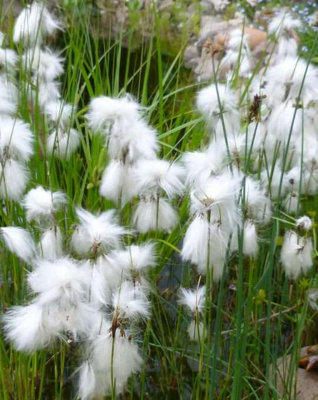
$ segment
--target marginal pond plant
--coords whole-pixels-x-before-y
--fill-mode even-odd
[[[298,39],[294,31],[302,26],[299,20],[285,12],[276,16],[268,26],[270,50],[256,67],[249,49],[249,36],[241,30],[232,32],[223,59],[215,61],[212,82],[197,88],[194,103],[186,106],[199,112],[199,117],[169,129],[168,120],[163,123],[163,103],[170,95],[162,91],[169,78],[161,79],[159,91],[148,106],[145,86],[142,94],[143,106],[128,90],[93,89],[92,77],[104,78],[99,66],[82,64],[74,32],[61,55],[49,47],[58,31],[63,36],[67,29],[42,3],[34,2],[21,11],[14,24],[12,36],[1,34],[0,63],[0,196],[3,202],[0,236],[4,245],[14,256],[3,250],[3,264],[13,261],[13,268],[3,267],[2,280],[12,280],[17,305],[7,303],[11,289],[4,289],[2,326],[5,339],[1,353],[14,354],[10,346],[31,358],[45,350],[63,358],[60,372],[55,365],[55,378],[63,372],[67,353],[67,372],[75,382],[74,396],[83,399],[123,396],[141,398],[152,389],[147,377],[172,368],[169,385],[187,398],[237,399],[244,393],[267,399],[279,396],[268,364],[276,362],[280,345],[297,353],[309,303],[316,313],[315,271],[316,243],[315,222],[318,188],[318,69],[297,55]],[[277,336],[271,337],[272,320],[295,312],[297,318],[288,320],[290,331],[296,325],[293,340],[281,339],[283,325],[277,324]],[[44,396],[44,362],[38,388],[33,380],[29,399]],[[194,145],[186,145],[194,127],[208,133]],[[172,264],[179,283],[171,285],[165,277]],[[258,352],[246,356],[249,334]],[[279,300],[295,304],[272,313]],[[175,131],[180,135],[185,128],[189,136],[169,142]],[[184,388],[181,383],[183,372],[194,377]],[[226,66],[228,71],[224,79],[218,80],[218,69]],[[9,384],[2,397],[7,400],[15,390]],[[170,324],[176,324],[176,336],[171,340],[162,334],[174,332]],[[137,373],[142,383],[129,385]],[[58,394],[55,386],[55,398],[63,398],[62,383]],[[243,367],[254,373],[242,379]],[[150,123],[158,111],[157,129]],[[6,386],[6,365],[0,382]],[[66,89],[69,79],[73,97]],[[115,72],[115,89],[120,86]],[[12,48],[2,47],[10,41]],[[254,379],[256,389],[249,388]]]

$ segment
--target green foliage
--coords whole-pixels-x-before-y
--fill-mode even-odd
[[[305,292],[318,279],[314,273],[304,280],[291,284],[282,274],[276,249],[284,227],[289,226],[284,215],[278,212],[266,231],[256,261],[243,259],[242,251],[233,259],[229,260],[229,270],[219,284],[213,284],[208,276],[205,282],[210,290],[204,314],[204,326],[208,339],[198,344],[189,341],[186,330],[188,315],[175,305],[175,293],[180,284],[186,287],[197,285],[197,276],[190,265],[181,263],[177,253],[188,222],[187,199],[176,204],[180,215],[180,225],[169,235],[146,235],[138,237],[137,241],[152,239],[158,244],[158,267],[150,274],[154,291],[152,295],[152,317],[143,327],[143,334],[139,340],[145,362],[144,369],[129,381],[125,399],[258,399],[267,400],[278,399],[270,366],[275,370],[277,358],[292,353],[294,362],[288,376],[289,383],[295,371],[299,347],[316,339],[314,326],[317,315],[308,310]],[[43,150],[42,135],[48,134],[41,114],[26,108],[27,100],[21,83],[20,114],[29,121],[36,136],[36,152],[29,166],[32,172],[30,188],[38,184],[65,191],[69,200],[69,210],[59,217],[65,233],[70,233],[74,219],[72,206],[80,205],[92,211],[100,211],[112,207],[112,203],[100,198],[98,190],[102,171],[108,161],[101,137],[92,135],[85,126],[84,115],[90,98],[103,94],[117,96],[129,91],[147,108],[146,114],[151,124],[157,129],[163,157],[170,160],[179,158],[185,151],[199,149],[207,142],[204,123],[194,110],[194,95],[200,86],[192,82],[191,73],[182,68],[182,51],[186,34],[180,42],[171,43],[173,57],[166,57],[167,39],[162,33],[167,29],[168,17],[156,18],[150,39],[141,43],[140,51],[134,47],[135,33],[134,29],[119,32],[115,41],[106,34],[103,40],[92,34],[89,15],[76,7],[75,1],[69,2],[65,18],[68,23],[67,29],[57,39],[56,46],[61,48],[66,61],[63,79],[63,96],[78,107],[75,126],[81,131],[81,150],[67,162],[48,158]],[[15,352],[2,337],[0,341],[0,396],[2,400],[68,399],[75,398],[72,382],[68,377],[76,364],[76,347],[71,343],[60,343],[47,350],[29,356]],[[21,304],[26,301],[26,267],[1,246],[1,303],[3,312],[12,305]],[[0,215],[1,225],[25,225],[24,214],[19,204],[6,201]],[[317,210],[317,198],[306,202],[306,214]],[[131,209],[129,205],[121,211],[121,220],[129,224]],[[139,8],[138,1],[129,4],[134,19]],[[285,398],[292,399],[293,386],[289,385]],[[311,35],[303,39],[307,46],[311,46]],[[196,27],[198,20],[188,22]],[[175,9],[174,18],[179,14]]]

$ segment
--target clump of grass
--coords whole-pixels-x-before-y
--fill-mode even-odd
[[[8,118],[25,120],[34,143],[33,155],[23,160],[30,172],[30,179],[21,192],[29,192],[23,204],[3,192],[2,237],[12,254],[4,248],[2,255],[2,300],[7,337],[13,342],[13,347],[1,337],[1,387],[3,399],[72,398],[79,394],[83,399],[107,394],[113,399],[122,391],[125,398],[176,397],[233,399],[242,398],[279,399],[275,378],[278,357],[290,355],[292,362],[284,381],[286,398],[293,398],[295,391],[294,381],[299,347],[314,340],[314,313],[308,310],[307,291],[316,285],[315,260],[317,249],[315,229],[317,196],[313,124],[317,117],[317,95],[312,85],[318,73],[309,62],[298,59],[288,26],[294,22],[287,16],[276,22],[277,45],[263,70],[247,71],[238,60],[223,83],[217,82],[217,65],[214,70],[213,83],[203,89],[197,84],[183,84],[182,51],[169,64],[163,61],[161,36],[154,34],[138,55],[132,51],[134,37],[131,31],[119,31],[117,40],[92,37],[87,17],[74,8],[66,17],[72,24],[56,36],[65,65],[64,72],[48,79],[49,67],[39,70],[39,63],[49,55],[37,52],[37,62],[28,68],[21,62],[3,76],[18,87],[16,107]],[[25,42],[16,47],[19,60],[33,60],[32,46],[38,49],[46,31],[39,30],[27,47]],[[240,60],[249,55],[242,36],[234,50]],[[78,393],[70,378],[80,363]],[[16,156],[11,140],[4,155],[10,159]],[[201,114],[193,113],[194,93],[199,89],[197,108]],[[146,107],[141,111],[137,101],[125,96],[128,91]],[[111,167],[115,162],[120,171],[115,180]],[[171,208],[160,211],[160,204],[169,200]],[[133,226],[132,215],[140,200],[138,215]],[[14,49],[9,31],[5,43]],[[102,95],[99,107],[90,100]],[[156,32],[160,32],[160,19],[155,17]],[[116,207],[119,219],[115,219],[110,209]],[[72,146],[72,132],[78,139],[76,146]],[[132,45],[123,51],[123,40]],[[51,134],[54,138],[52,147],[47,146]],[[28,355],[17,352],[14,348],[33,353]],[[53,100],[59,107],[46,106]],[[138,232],[122,228],[118,222]],[[278,32],[285,38],[284,48]],[[127,181],[122,179],[135,169]],[[298,219],[306,213],[312,218]],[[190,195],[184,194],[184,183]]]

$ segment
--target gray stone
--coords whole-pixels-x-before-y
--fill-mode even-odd
[[[308,372],[304,369],[300,368],[297,368],[293,378],[293,382],[289,387],[294,389],[295,396],[290,397],[290,400],[318,400],[318,372]],[[276,385],[277,389],[281,396],[285,396],[289,393],[286,389],[286,382],[292,366],[290,365],[291,361],[291,355],[286,357],[282,358],[277,361],[278,370],[276,374]],[[301,356],[305,355],[307,347],[301,348]],[[284,399],[287,397],[283,397]]]

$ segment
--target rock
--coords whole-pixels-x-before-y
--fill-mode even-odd
[[[207,11],[211,11],[213,10],[217,12],[220,12],[224,10],[230,2],[229,0],[202,0],[201,3],[206,10]]]
[[[258,29],[246,27],[245,29],[244,27],[244,33],[248,35],[249,45],[251,50],[254,50],[254,48],[261,45],[265,43],[267,39],[267,35],[265,32]]]
[[[318,11],[316,11],[310,18],[310,25],[314,27],[318,27]]]
[[[226,21],[222,21],[221,17],[219,16],[202,16],[201,19],[201,25],[199,37],[199,41],[205,40],[214,36],[215,36],[221,32],[224,32],[227,28],[228,30],[229,23]]]
[[[318,372],[308,372],[304,369],[300,368],[297,368],[292,385],[288,387],[293,389],[296,381],[296,389],[295,391],[296,395],[295,400],[318,400]],[[277,389],[279,393],[283,396],[287,394],[286,387],[286,383],[290,369],[291,356],[287,356],[279,359],[277,363],[278,370],[276,375],[277,383]],[[302,356],[307,354],[307,347],[303,347],[300,354]],[[291,399],[295,399],[292,396]]]
[[[196,45],[191,45],[187,47],[184,53],[184,65],[188,68],[193,68],[193,69],[197,66],[199,55],[198,49]]]

